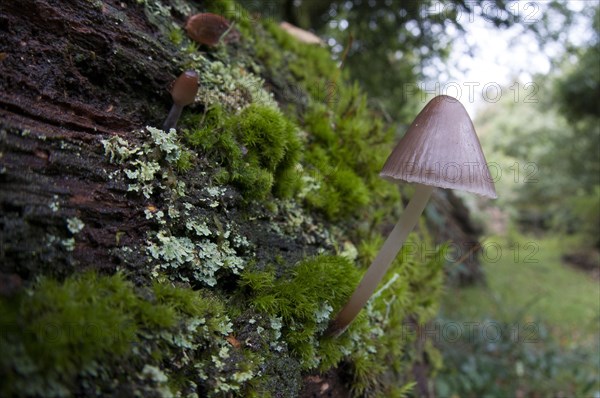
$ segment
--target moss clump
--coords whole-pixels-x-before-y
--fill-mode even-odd
[[[308,207],[322,212],[329,220],[336,221],[362,218],[364,214],[374,214],[377,208],[382,208],[399,199],[397,189],[377,177],[393,144],[393,129],[385,127],[380,119],[367,106],[366,98],[356,85],[349,84],[345,75],[337,68],[328,51],[320,47],[301,43],[270,21],[266,21],[254,30],[254,45],[259,59],[270,76],[282,87],[295,88],[291,95],[284,95],[285,100],[298,105],[296,109],[292,108],[292,117],[297,117],[298,123],[306,133],[306,141],[303,150],[304,189],[301,196]],[[299,96],[300,92],[305,95],[302,105]],[[298,114],[298,107],[304,112]]]
[[[105,276],[87,272],[67,279],[62,283],[44,277],[33,288],[14,297],[0,299],[0,324],[4,333],[0,336],[0,376],[7,381],[0,389],[3,396],[66,396],[76,391],[84,395],[118,395],[133,390],[148,396],[195,393],[201,396],[270,396],[296,396],[300,386],[301,372],[316,369],[326,370],[346,359],[350,365],[357,394],[382,393],[378,380],[388,373],[399,377],[409,364],[405,359],[412,336],[407,334],[403,322],[407,314],[417,314],[417,320],[435,306],[431,289],[438,289],[439,253],[423,262],[413,253],[404,250],[402,261],[397,261],[375,298],[342,338],[330,339],[321,336],[330,318],[343,304],[358,282],[361,272],[347,259],[337,256],[318,256],[304,260],[278,277],[273,270],[244,270],[240,280],[240,288],[227,306],[221,301],[204,293],[157,282],[147,288],[136,288],[121,275]]]
[[[181,152],[181,153],[175,164],[175,166],[178,172],[183,173],[188,171],[192,168],[193,164],[192,165],[192,160],[193,154],[189,151],[185,150]]]
[[[341,346],[348,342],[343,339],[332,341],[325,345],[318,345],[319,335],[326,329],[331,313],[339,310],[358,282],[360,274],[353,264],[346,259],[338,256],[320,256],[304,260],[291,270],[289,274],[276,279],[274,271],[247,271],[242,275],[241,284],[249,290],[249,300],[257,311],[282,319],[282,336],[293,356],[299,360],[305,370],[319,365],[325,369],[335,365],[343,357]]]
[[[299,179],[294,176],[294,168],[299,160],[301,144],[297,136],[295,125],[276,110],[267,106],[252,104],[236,115],[226,114],[221,107],[212,108],[199,120],[200,128],[189,131],[186,136],[189,143],[207,153],[227,170],[227,174],[220,173],[220,182],[230,182],[239,187],[247,199],[262,199],[272,192],[281,197],[290,197],[296,189]]]
[[[11,298],[0,299],[0,353],[0,376],[3,381],[0,390],[1,396],[67,396],[78,390],[84,395],[118,394],[118,389],[133,387],[137,390],[152,395],[170,390],[169,385],[202,364],[207,375],[206,383],[216,383],[218,377],[228,380],[212,361],[191,360],[213,355],[225,345],[224,338],[229,332],[228,320],[222,304],[214,298],[206,297],[198,292],[157,283],[149,289],[137,290],[119,274],[112,276],[100,276],[90,272],[68,278],[62,283],[46,278],[41,279],[34,288]],[[187,382],[177,386],[176,390],[185,391],[193,386],[188,381],[199,383],[199,379],[186,377]],[[162,359],[168,359],[177,366],[165,370]],[[146,379],[151,369],[154,378]],[[88,392],[85,386],[95,386]],[[243,359],[243,367],[250,363]],[[235,365],[228,370],[237,370]]]
[[[93,366],[94,361],[111,361],[129,351],[130,345],[136,338],[137,324],[134,320],[137,315],[149,322],[144,313],[129,311],[137,299],[128,285],[120,276],[99,280],[91,274],[86,274],[75,280],[67,280],[64,285],[50,279],[42,279],[34,294],[23,294],[12,300],[0,300],[0,314],[3,333],[0,340],[0,350],[3,354],[0,359],[0,371],[3,375],[2,395],[16,395],[19,391],[25,395],[44,394],[46,389],[64,391],[73,386],[75,377],[82,369],[87,369]]]

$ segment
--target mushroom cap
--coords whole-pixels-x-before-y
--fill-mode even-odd
[[[394,181],[401,180],[437,187],[461,190],[492,198],[498,198],[480,143],[469,115],[461,103],[453,97],[441,95],[432,99],[417,116],[386,162],[380,174],[383,178]]]
[[[319,37],[313,33],[309,31],[300,28],[287,22],[282,21],[279,26],[289,34],[301,42],[309,44],[314,44],[323,45],[324,41]]]
[[[230,29],[225,37],[223,39],[226,43],[235,42],[239,40],[240,35],[238,31],[230,27],[230,22],[220,15],[209,13],[200,13],[192,16],[188,19],[185,28],[187,33],[190,38],[199,43],[209,46],[213,46],[217,45],[222,35]]]
[[[175,81],[172,88],[171,93],[173,101],[176,105],[182,106],[186,106],[194,102],[198,89],[198,73],[192,70],[189,70],[182,73]]]

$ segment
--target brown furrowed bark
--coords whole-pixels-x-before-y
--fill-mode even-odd
[[[112,248],[143,239],[146,224],[143,198],[125,194],[127,187],[111,181],[108,174],[115,168],[107,162],[100,140],[111,135],[127,137],[130,132],[147,124],[157,124],[168,109],[170,97],[166,88],[177,72],[171,69],[174,49],[159,41],[157,31],[143,18],[144,10],[134,2],[127,3],[116,1],[100,2],[35,0],[3,1],[0,10],[0,261],[2,273],[16,274],[25,279],[41,272],[59,276],[67,274],[78,264],[93,265],[98,268],[114,268],[122,261],[111,252]],[[85,224],[72,251],[51,242],[70,238],[64,220],[71,217],[83,219]]]

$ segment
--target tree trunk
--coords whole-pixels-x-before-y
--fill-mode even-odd
[[[170,105],[167,85],[174,77],[171,59],[177,55],[168,43],[160,42],[156,31],[143,17],[143,8],[135,2],[108,1],[90,2],[67,0],[19,0],[2,2],[0,6],[0,169],[0,262],[3,273],[19,274],[23,279],[40,272],[63,276],[79,263],[100,268],[115,268],[121,261],[110,252],[114,247],[142,240],[147,226],[140,197],[125,195],[126,187],[110,181],[109,174],[114,167],[107,162],[100,140],[110,135],[124,136],[148,123],[156,125]],[[51,245],[49,240],[70,238],[64,220],[72,217],[85,218],[86,225],[72,251],[58,245]]]

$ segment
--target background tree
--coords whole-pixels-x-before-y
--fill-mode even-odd
[[[567,7],[566,2],[556,1],[540,4],[536,2],[525,4],[513,1],[495,0],[480,2],[465,0],[438,1],[434,0],[407,1],[377,0],[273,0],[266,9],[263,1],[241,0],[249,9],[266,14],[276,19],[284,19],[303,28],[312,30],[324,37],[335,55],[349,70],[351,75],[370,95],[373,104],[380,106],[398,122],[411,122],[415,107],[404,108],[410,103],[406,89],[407,84],[414,85],[425,77],[423,72],[428,66],[438,71],[444,68],[443,62],[450,52],[453,41],[463,38],[466,32],[466,26],[476,18],[483,18],[496,28],[503,29],[517,25],[525,31],[532,32],[542,44],[547,44],[566,41],[565,31],[573,21],[574,13]]]
[[[529,95],[517,97],[510,95],[504,96],[500,102],[490,105],[481,112],[477,120],[484,144],[489,147],[490,159],[503,166],[498,188],[504,190],[501,201],[516,210],[518,220],[522,226],[583,233],[587,245],[598,245],[600,218],[599,187],[600,165],[600,50],[598,46],[598,13],[596,9],[594,26],[595,32],[590,42],[578,48],[573,48],[563,59],[559,68],[549,76],[536,76],[534,85],[529,85]],[[511,89],[505,88],[506,93],[514,93]]]

